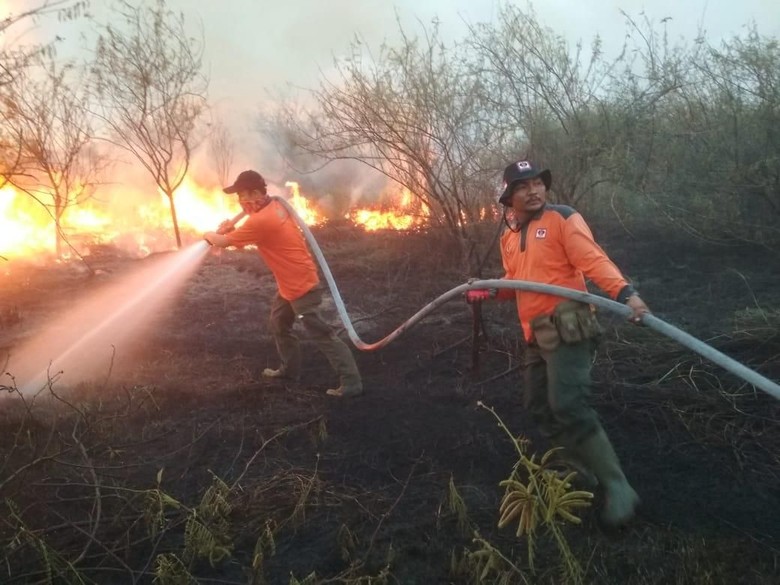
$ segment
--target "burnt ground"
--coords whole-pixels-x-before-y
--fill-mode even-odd
[[[106,381],[53,390],[55,396],[27,410],[11,389],[0,407],[1,583],[296,583],[495,583],[563,583],[561,558],[553,539],[541,527],[537,534],[534,572],[529,566],[525,539],[496,527],[502,487],[517,459],[512,443],[480,401],[493,408],[513,433],[530,439],[529,452],[541,455],[548,449],[521,406],[520,333],[513,304],[485,304],[478,370],[472,369],[472,313],[465,303],[451,302],[384,349],[356,355],[367,387],[364,397],[340,401],[324,394],[335,381],[322,355],[305,343],[305,371],[299,385],[263,381],[258,373],[276,361],[266,322],[274,285],[267,271],[252,252],[228,251],[207,257],[176,303],[132,351],[132,367],[114,370]],[[593,402],[643,503],[636,521],[620,531],[606,530],[598,521],[599,495],[582,514],[583,524],[561,527],[587,583],[770,584],[780,576],[780,403],[657,333],[602,317],[608,333],[595,364]],[[772,379],[780,381],[780,259],[767,249],[641,238],[595,230],[609,254],[635,282],[657,316],[693,334]],[[382,337],[438,295],[464,281],[445,239],[436,234],[364,233],[346,226],[315,231],[360,336],[370,343]],[[15,266],[2,276],[0,349],[6,354],[50,315],[139,262],[105,248],[89,260],[99,273],[93,277],[69,265]],[[501,275],[495,254],[482,274],[487,278]],[[332,302],[325,312],[337,323]]]

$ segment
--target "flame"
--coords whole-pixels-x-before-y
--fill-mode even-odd
[[[151,252],[173,248],[173,224],[168,197],[160,192],[154,197],[128,189],[103,195],[66,209],[61,219],[62,232],[81,254],[94,245],[110,243],[143,256]],[[11,258],[44,256],[54,254],[56,236],[54,218],[39,201],[51,201],[49,195],[43,190],[37,201],[25,193],[7,185],[0,190],[0,256]],[[180,231],[184,234],[198,235],[215,228],[220,220],[236,214],[238,202],[227,196],[219,189],[203,189],[187,178],[173,195]]]
[[[179,228],[201,233],[206,231],[213,230],[220,221],[234,215],[240,210],[237,200],[234,196],[226,196],[220,188],[209,190],[200,187],[188,177],[186,177],[174,194],[174,200]],[[150,225],[172,229],[173,225],[170,213],[169,200],[161,190],[159,203],[150,205],[144,209],[144,215]]]
[[[289,181],[284,184],[291,189],[291,194],[290,203],[304,222],[308,225],[318,225],[324,222],[326,218],[314,208],[313,204],[302,196],[301,196],[298,182]]]
[[[171,250],[174,246],[170,202],[162,192],[146,194],[128,186],[108,193],[103,193],[83,203],[66,209],[61,220],[61,230],[80,255],[88,254],[96,246],[110,244],[122,250],[144,256],[155,251]],[[7,184],[0,191],[0,259],[25,258],[49,259],[54,255],[56,235],[53,217],[40,201],[50,201],[49,195],[44,191],[38,194],[39,201]],[[221,220],[234,216],[239,210],[237,199],[224,194],[220,188],[204,188],[188,177],[173,194],[179,227],[183,236],[199,237],[203,232],[215,229]],[[352,223],[368,231],[417,229],[429,223],[430,211],[406,189],[393,196],[383,205],[353,209],[345,215]],[[299,183],[289,181],[284,184],[290,190],[289,201],[306,224],[314,226],[324,224],[328,218],[314,203],[301,194]],[[66,248],[65,257],[70,253]]]
[[[55,233],[53,229],[44,230],[40,227],[48,222],[52,224],[52,219],[45,209],[31,197],[18,191],[11,186],[7,185],[0,189],[0,218],[2,219],[0,231],[0,255],[6,258],[29,255],[41,249],[53,249],[55,244]]]
[[[367,231],[386,230],[404,230],[417,229],[428,224],[430,216],[430,210],[420,202],[415,200],[414,196],[409,190],[404,188],[399,195],[395,196],[396,201],[390,205],[383,208],[363,208],[350,211],[346,216],[350,220]]]

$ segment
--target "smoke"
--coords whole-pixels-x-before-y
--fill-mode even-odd
[[[309,90],[317,88],[324,79],[337,82],[333,62],[351,54],[353,42],[359,40],[362,50],[375,55],[383,43],[394,43],[400,38],[399,23],[407,30],[419,31],[421,26],[429,26],[442,10],[449,13],[442,22],[458,35],[466,28],[461,13],[474,11],[472,3],[465,0],[423,2],[401,0],[391,3],[380,0],[367,0],[357,3],[351,0],[299,0],[294,3],[272,3],[240,2],[239,18],[228,17],[220,4],[176,0],[190,20],[203,23],[206,69],[210,78],[210,100],[219,117],[231,131],[236,147],[236,156],[232,175],[249,168],[259,171],[272,186],[283,187],[288,180],[300,183],[302,194],[314,200],[328,215],[338,215],[348,207],[375,202],[389,187],[385,177],[367,166],[353,161],[335,161],[322,168],[323,161],[296,161],[295,168],[288,166],[285,157],[289,152],[282,136],[270,136],[259,131],[263,121],[278,100],[306,101]]]
[[[386,178],[362,164],[336,161],[310,175],[289,167],[280,152],[285,146],[259,131],[260,115],[280,99],[303,99],[308,89],[314,89],[325,79],[333,79],[333,61],[350,54],[353,41],[359,40],[364,51],[376,53],[383,42],[393,43],[400,36],[399,23],[407,30],[420,30],[420,25],[427,26],[443,11],[450,13],[442,22],[452,28],[464,28],[462,12],[475,12],[467,0],[432,1],[426,4],[411,0],[397,0],[393,3],[371,0],[356,3],[351,0],[298,0],[294,3],[273,3],[239,0],[233,1],[229,12],[222,3],[187,0],[166,0],[167,7],[176,14],[182,14],[194,40],[203,45],[204,72],[209,79],[209,103],[212,110],[211,117],[223,121],[232,138],[236,153],[229,173],[233,176],[248,168],[258,169],[281,193],[287,180],[302,184],[302,193],[336,213],[358,202],[373,203],[386,188]],[[89,61],[101,23],[112,23],[111,3],[90,3],[90,17],[61,22],[54,14],[26,23],[27,40],[44,43],[57,39],[56,50],[59,58]],[[203,187],[220,181],[205,138],[197,147],[188,173]],[[133,181],[140,180],[144,183],[126,181],[125,186],[139,188],[148,183],[141,172]],[[120,169],[114,168],[110,179],[115,185]],[[107,197],[101,188],[98,197]],[[18,8],[23,2],[11,2]],[[320,166],[319,162],[308,169]]]

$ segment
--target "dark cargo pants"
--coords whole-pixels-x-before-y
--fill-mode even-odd
[[[301,362],[300,341],[292,331],[296,320],[302,324],[309,337],[325,356],[340,379],[340,383],[345,387],[362,387],[362,381],[353,355],[350,349],[335,333],[332,327],[322,319],[319,313],[322,297],[321,289],[315,288],[297,299],[289,302],[277,294],[272,304],[269,323],[281,362],[281,369],[288,378],[296,379],[300,376]]]
[[[591,391],[591,375],[592,360],[597,343],[591,339],[572,344],[561,343],[555,350],[543,350],[535,342],[531,342],[526,349],[524,360],[524,404],[542,433],[556,446],[574,449],[584,440],[602,428],[597,413],[587,404]]]

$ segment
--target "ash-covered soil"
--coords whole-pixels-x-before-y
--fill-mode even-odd
[[[262,380],[261,369],[277,364],[266,324],[275,283],[252,251],[227,251],[209,255],[153,328],[129,347],[103,379],[73,388],[53,387],[35,400],[20,400],[6,375],[7,398],[0,403],[0,540],[2,547],[1,583],[77,583],[171,583],[185,571],[198,583],[290,583],[310,577],[310,583],[562,583],[560,554],[552,538],[540,529],[536,539],[535,573],[529,566],[525,539],[497,526],[502,481],[517,461],[511,441],[480,402],[493,408],[513,434],[530,438],[530,451],[541,456],[548,448],[521,407],[520,332],[513,304],[485,303],[477,366],[473,363],[473,312],[465,303],[451,302],[383,350],[357,354],[367,393],[343,401],[324,394],[336,381],[324,358],[304,341],[305,369],[299,385]],[[593,401],[643,503],[637,520],[622,531],[605,530],[598,522],[599,492],[580,526],[566,525],[562,530],[587,583],[776,584],[780,565],[780,403],[657,333],[603,316],[608,333],[595,364]],[[765,249],[631,237],[594,228],[606,250],[638,287],[654,313],[774,380],[780,380],[780,293],[777,254]],[[364,233],[346,226],[315,230],[359,335],[369,343],[381,338],[438,295],[465,281],[446,239],[435,233]],[[141,261],[105,249],[89,259],[95,275],[73,264],[0,265],[0,350],[5,355],[90,291],[112,282]],[[482,277],[501,276],[496,250],[483,269]],[[477,564],[486,542],[495,548],[493,568]],[[325,313],[339,322],[329,298]]]

